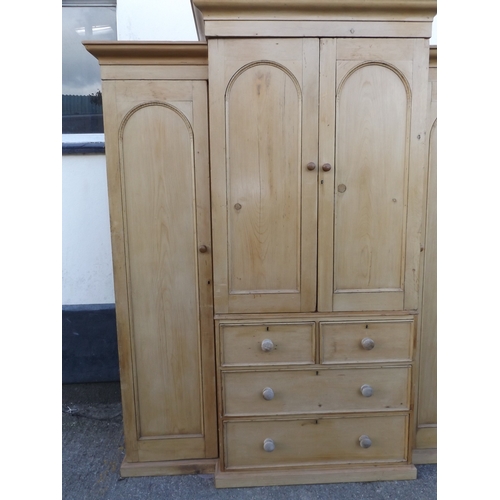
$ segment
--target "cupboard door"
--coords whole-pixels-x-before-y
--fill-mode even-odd
[[[214,252],[214,296],[216,313],[277,312],[309,312],[316,310],[317,192],[318,98],[319,52],[317,39],[287,39],[257,40],[209,39],[209,61],[211,154]]]
[[[104,89],[109,180],[112,203],[112,226],[115,261],[116,295],[127,456],[127,461],[154,461],[217,457],[211,279],[208,149],[207,87],[204,81],[106,81]]]
[[[326,234],[320,234],[320,272],[319,276],[320,310],[327,311],[397,310],[416,308],[418,299],[418,267],[424,179],[425,100],[427,72],[419,67],[426,55],[427,42],[422,40],[398,40],[338,39],[335,46],[322,40],[322,68],[332,67],[335,59],[335,85],[332,76],[322,77],[321,102],[322,109],[321,136],[324,142],[327,138],[335,146],[322,151],[320,162],[334,163],[335,169],[321,172],[319,226]],[[326,127],[335,122],[335,127]]]

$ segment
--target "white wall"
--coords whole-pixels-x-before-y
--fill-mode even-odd
[[[62,210],[63,214],[62,280],[62,301],[63,305],[113,303],[114,299],[107,191],[105,164],[105,157],[101,155],[62,156],[63,200]],[[196,30],[189,0],[117,0],[117,31],[119,40],[145,40],[184,41],[197,40]],[[437,45],[437,16],[433,26],[433,33],[430,44]]]
[[[62,216],[62,301],[63,305],[80,304],[95,304],[114,303],[110,234],[105,159],[105,155],[72,155],[63,157],[62,180]]]

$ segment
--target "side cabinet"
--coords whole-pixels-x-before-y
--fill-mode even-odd
[[[168,461],[196,461],[176,463],[172,471],[178,472],[182,467],[213,470],[213,461],[203,460],[217,457],[214,363],[208,139],[207,90],[207,50],[205,44],[110,44],[86,45],[100,61],[103,81],[103,99],[115,288],[126,454],[121,475],[150,474],[154,468],[162,473],[169,473]]]
[[[423,261],[420,344],[419,381],[417,408],[417,422],[416,443],[413,456],[415,463],[434,463],[437,459],[437,360],[436,356],[437,348],[437,47],[431,47],[429,68],[428,117],[428,131],[429,141],[428,160],[429,164],[427,190],[426,227]]]

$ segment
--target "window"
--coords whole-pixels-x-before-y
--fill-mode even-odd
[[[112,1],[108,0],[63,0],[62,5],[62,134],[103,134],[101,84],[99,62],[82,46],[82,41],[111,40],[116,40],[116,0]]]

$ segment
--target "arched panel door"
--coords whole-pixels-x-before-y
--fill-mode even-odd
[[[316,310],[316,235],[318,79],[318,40],[288,40],[276,39],[271,46],[268,40],[218,40],[210,44],[211,131],[212,178],[214,237],[214,288],[216,313],[275,312],[311,312]],[[307,168],[308,163],[314,164],[314,169]]]
[[[125,433],[128,460],[143,462],[217,457],[214,387],[214,363],[209,196],[207,91],[206,82],[128,81],[109,83],[108,94],[117,97],[108,132],[116,129],[117,141],[109,141],[109,155],[118,157],[119,170],[110,175],[111,188],[120,192],[112,198],[121,200],[122,225],[115,224],[115,254],[124,251],[123,267],[115,265],[118,328],[120,340]],[[123,240],[123,249],[116,245],[119,240]]]
[[[409,110],[409,95],[402,78],[389,66],[371,63],[357,68],[347,75],[337,90],[335,217],[334,230],[334,309],[337,302],[349,308],[355,308],[358,301],[364,303],[368,293],[373,304],[384,309],[403,309],[405,235],[406,229],[407,172]]]
[[[321,79],[322,108],[328,110],[323,102],[335,102],[335,111],[323,117],[330,128],[320,128],[320,143],[334,144],[330,150],[323,148],[320,160],[334,163],[331,171],[321,172],[319,206],[319,311],[390,311],[417,308],[413,298],[418,286],[419,238],[421,219],[425,130],[418,127],[423,121],[419,113],[413,112],[415,100],[422,99],[422,95],[413,95],[412,89],[425,86],[414,85],[416,54],[421,58],[425,51],[411,40],[382,40],[375,44],[367,40],[337,40],[337,46],[322,40],[322,70],[335,67],[335,77]]]

